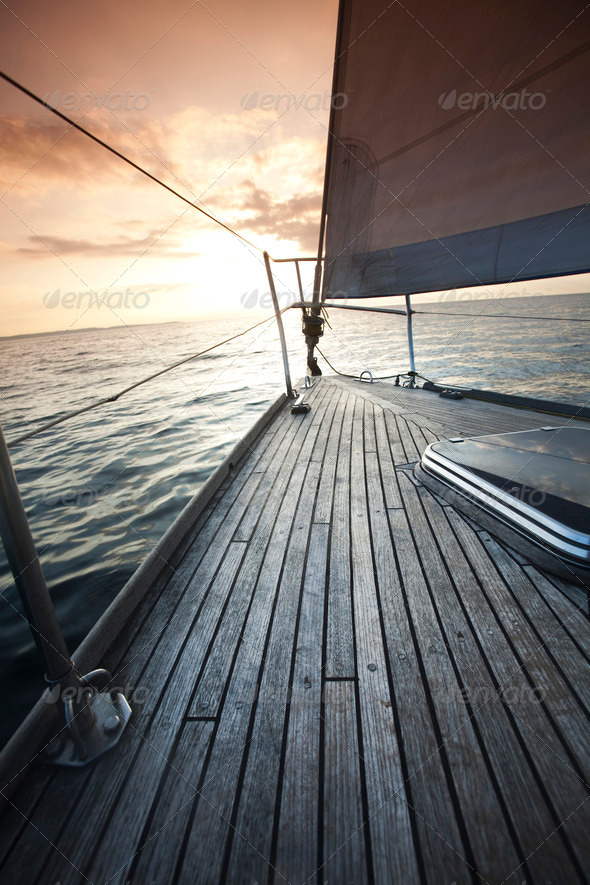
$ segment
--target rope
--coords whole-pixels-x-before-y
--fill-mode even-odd
[[[323,353],[320,348],[316,346],[316,349],[331,369],[338,375],[349,378],[354,379],[358,379],[358,375],[354,375],[340,372],[332,365],[328,359]],[[396,373],[389,376],[382,376],[377,378],[373,378],[373,381],[388,380],[394,378],[403,373]]]
[[[156,183],[205,216],[259,252],[264,251],[243,236],[203,209],[142,167],[74,121],[50,105],[41,98],[17,81],[0,70],[0,77],[38,103],[98,144]]]
[[[16,438],[7,444],[9,449],[28,439],[62,423],[96,408],[116,401],[122,396],[152,380],[180,366],[198,358],[225,344],[229,343],[253,330],[261,325],[275,319],[275,314],[259,322],[245,330],[206,349],[183,359],[125,388],[118,393],[97,401],[77,410],[70,412],[44,424],[40,427]],[[288,308],[284,308],[278,313],[282,314]]]

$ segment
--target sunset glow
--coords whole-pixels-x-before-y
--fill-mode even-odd
[[[0,9],[3,67],[6,73],[256,244],[277,256],[313,254],[317,243],[336,14],[335,1],[286,6],[264,3],[172,4],[106,3],[97,8],[66,2],[54,8],[36,1]],[[19,334],[66,328],[189,319],[226,311],[239,312],[242,293],[266,287],[263,257],[4,82],[0,84],[2,146],[0,236],[4,271],[0,294],[4,318],[2,335]]]
[[[98,7],[66,2],[55,5],[23,0],[0,10],[3,70],[35,93],[274,256],[313,255],[317,247],[337,9],[335,0],[286,4],[222,2],[185,4],[103,3]],[[130,323],[163,322],[241,310],[244,293],[268,288],[261,255],[98,146],[5,82],[0,83],[1,168],[0,241],[4,270],[0,288],[4,335]],[[530,292],[583,291],[588,280],[579,278],[530,285]],[[276,287],[285,291],[295,286],[294,276],[280,265]]]

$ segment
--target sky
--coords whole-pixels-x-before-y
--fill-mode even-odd
[[[5,72],[276,258],[311,255],[317,250],[337,12],[337,0],[303,0],[297,3],[224,0],[205,2],[134,0],[93,3],[15,1],[0,4],[0,55]],[[0,81],[0,244],[3,272],[0,282],[1,336],[65,329],[188,320],[265,305],[268,286],[261,254],[217,226],[6,83]],[[517,295],[587,291],[587,275],[508,287],[503,294]],[[278,265],[276,286],[279,292],[295,291],[295,276],[286,265]],[[288,107],[290,93],[300,100]],[[310,283],[310,264],[303,282]]]

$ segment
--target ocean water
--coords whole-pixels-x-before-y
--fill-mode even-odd
[[[147,384],[114,402],[74,419],[16,447],[11,453],[26,510],[58,615],[72,652],[181,510],[235,443],[284,388],[278,337],[273,322]],[[417,370],[430,379],[585,405],[590,399],[590,295],[513,298],[489,307],[484,300],[455,300],[419,305],[413,321]],[[261,318],[246,308],[240,315],[197,322],[78,331],[0,340],[0,418],[8,441],[55,416],[117,392],[135,381],[247,328]],[[408,367],[405,318],[332,309],[321,348],[337,371],[354,374],[368,368],[377,376],[404,372]],[[0,548],[0,580],[4,596],[0,609],[0,676],[3,711],[0,744],[7,739],[41,693],[43,671],[4,556]],[[301,378],[306,360],[299,316],[294,310],[285,319],[293,380]],[[482,313],[509,313],[526,319],[478,316]],[[320,360],[326,374],[332,371]]]

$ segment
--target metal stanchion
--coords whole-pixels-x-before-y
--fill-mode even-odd
[[[84,677],[78,675],[72,662],[56,616],[30,529],[3,433],[0,427],[0,533],[21,599],[24,611],[45,666],[47,683],[51,686],[49,702],[60,701],[66,727],[61,736],[53,741],[46,754],[54,764],[81,765],[90,761],[117,743],[131,712],[126,700],[121,694],[100,693],[100,689],[107,685],[111,677],[107,670],[96,670]]]
[[[275,288],[274,279],[270,265],[269,253],[263,252],[273,306],[275,311],[281,346],[287,394],[291,398],[295,395],[292,387],[290,373],[286,343],[283,324]]]
[[[412,317],[413,312],[411,305],[411,300],[410,295],[405,295],[407,322],[407,331],[409,355],[411,380],[411,387],[415,386],[415,375],[416,371],[415,367],[414,346],[413,340]]]

